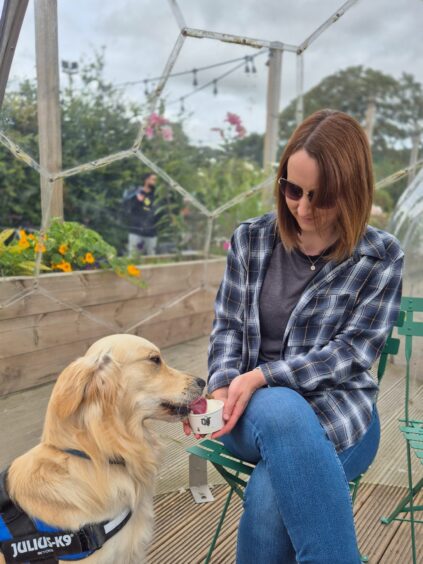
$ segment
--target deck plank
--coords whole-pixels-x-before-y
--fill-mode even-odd
[[[211,503],[195,504],[189,492],[163,494],[155,497],[156,520],[155,533],[148,555],[148,564],[199,564],[204,562],[228,491],[227,485],[217,485],[211,489],[216,500]],[[355,517],[359,546],[362,553],[368,556],[371,564],[412,564],[410,538],[410,526],[406,523],[393,522],[389,525],[383,525],[380,521],[380,516],[389,512],[403,496],[406,490],[402,487],[371,484],[364,484],[359,491],[355,508]],[[236,540],[238,524],[242,509],[238,496],[233,496],[224,525],[212,558],[212,564],[231,564],[235,563]],[[416,525],[416,534],[419,559],[423,557],[423,527]],[[423,503],[423,494],[419,502]]]

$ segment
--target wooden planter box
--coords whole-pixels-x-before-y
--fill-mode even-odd
[[[211,328],[213,305],[217,287],[223,275],[225,258],[215,258],[206,263],[202,260],[142,266],[142,275],[148,287],[140,288],[108,271],[100,271],[45,274],[38,279],[40,288],[46,290],[53,299],[37,292],[7,307],[4,305],[17,294],[33,287],[34,281],[33,277],[9,277],[0,279],[0,396],[55,380],[59,372],[70,362],[84,353],[91,344],[100,337],[114,333],[125,332],[133,325],[159,311],[163,307],[201,285],[207,279],[208,286],[131,331],[152,341],[160,347],[169,346],[208,334]]]

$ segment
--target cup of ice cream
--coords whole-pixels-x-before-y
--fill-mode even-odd
[[[223,414],[224,401],[213,399],[207,399],[202,397],[195,401],[190,406],[191,410],[188,416],[189,421],[192,431],[197,434],[210,434],[221,429],[224,425]]]

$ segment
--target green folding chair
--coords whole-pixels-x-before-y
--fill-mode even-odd
[[[413,451],[423,465],[423,420],[410,419],[410,373],[413,348],[413,339],[417,337],[423,337],[423,322],[414,320],[414,313],[423,313],[423,298],[403,297],[401,303],[401,308],[405,313],[405,321],[399,330],[400,334],[405,336],[405,348],[406,370],[404,418],[399,420],[401,422],[400,429],[406,441],[408,492],[407,494],[388,517],[382,517],[381,522],[387,525],[393,521],[405,521],[410,522],[413,564],[417,564],[415,529],[415,523],[423,523],[423,520],[416,518],[415,513],[423,510],[423,505],[415,505],[414,500],[422,488],[423,484],[423,476],[415,485],[413,481],[412,458]]]
[[[216,469],[228,484],[230,488],[211,543],[208,553],[206,557],[205,564],[209,564],[227,512],[234,492],[243,500],[243,493],[249,478],[254,469],[254,465],[245,462],[236,458],[225,448],[221,442],[209,439],[206,439],[195,445],[187,448],[189,453],[211,462]],[[380,357],[377,368],[377,376],[379,385],[385,372],[389,355],[394,355],[398,353],[400,340],[392,337],[392,330],[387,341]],[[364,475],[361,475],[349,483],[353,504],[355,501],[361,480]],[[404,320],[404,314],[401,312],[395,326],[400,326]],[[369,562],[366,556],[361,557],[362,562]]]

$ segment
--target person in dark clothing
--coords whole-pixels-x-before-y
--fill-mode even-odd
[[[157,241],[157,210],[155,190],[157,179],[156,174],[148,173],[142,179],[143,183],[136,190],[131,192],[126,198],[124,207],[127,214],[127,220],[129,221],[128,252],[130,255],[138,252],[148,255],[153,255],[156,253]]]

